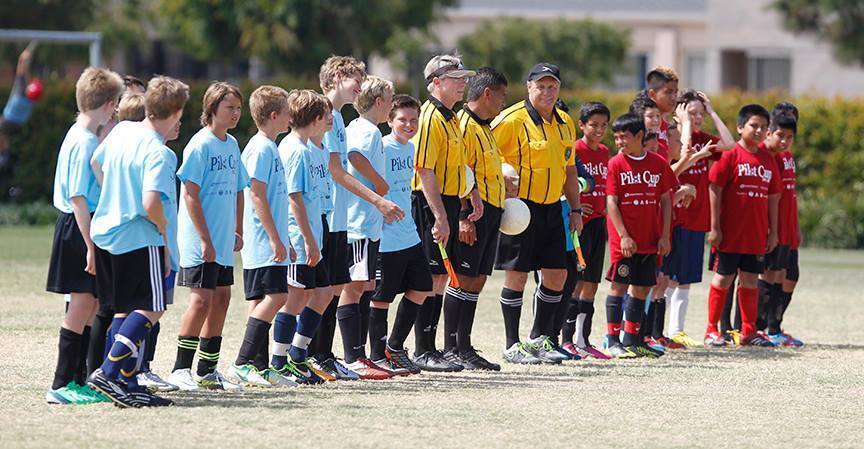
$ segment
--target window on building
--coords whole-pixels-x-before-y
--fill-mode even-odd
[[[611,90],[618,91],[625,91],[640,90],[645,88],[645,78],[648,68],[648,55],[644,53],[628,54],[621,68],[614,74],[607,85],[601,86]]]
[[[707,61],[705,53],[697,52],[699,53],[691,53],[686,56],[685,69],[685,73],[687,86],[695,89],[704,90],[706,83],[706,67]]]
[[[758,91],[775,90],[779,90],[788,91],[791,86],[791,62],[789,58],[785,57],[750,57],[748,60],[748,86],[750,90]]]

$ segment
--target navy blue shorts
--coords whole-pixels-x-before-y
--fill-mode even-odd
[[[679,225],[672,230],[671,252],[663,258],[661,272],[667,275],[671,280],[683,285],[698,283],[702,280],[705,244],[705,232],[688,230]]]

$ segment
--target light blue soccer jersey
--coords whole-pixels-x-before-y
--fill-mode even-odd
[[[267,233],[251,199],[251,179],[266,184],[266,197],[273,220],[280,239],[287,250],[290,243],[287,237],[290,211],[284,170],[276,144],[264,135],[259,133],[250,139],[243,151],[241,158],[244,166],[250,178],[250,186],[244,190],[243,233],[244,246],[241,251],[244,270],[269,266],[286,265],[290,263],[290,258],[278,264],[273,260],[274,256]]]
[[[303,143],[295,134],[291,133],[280,142],[278,149],[279,155],[284,167],[288,194],[301,193],[309,223],[319,250],[322,250],[323,236],[323,228],[321,206],[322,197],[327,185],[326,181],[327,171],[313,151],[324,151],[313,147],[311,143]],[[295,264],[307,264],[304,240],[294,214],[290,214],[288,224],[288,236],[296,252],[297,258]]]
[[[177,173],[178,178],[185,184],[181,186],[181,197],[185,196],[186,182],[192,182],[200,187],[199,195],[204,217],[216,254],[215,262],[220,265],[230,267],[234,265],[233,249],[235,240],[237,193],[242,191],[249,183],[248,176],[241,161],[239,147],[235,138],[228,133],[224,142],[215,136],[210,129],[204,127],[192,137],[183,152],[183,161]],[[180,254],[180,266],[184,268],[194,267],[203,263],[200,237],[193,224],[185,203],[181,199],[179,210],[178,242]]]
[[[176,193],[175,181],[176,157],[164,144],[161,135],[138,122],[122,122],[114,127],[100,147],[97,160],[101,161],[103,176],[103,193],[100,198],[92,220],[90,234],[94,244],[112,254],[118,255],[149,246],[165,246],[165,241],[155,225],[148,219],[143,203],[143,192],[159,192],[163,199]]]
[[[383,142],[385,154],[385,179],[389,186],[389,190],[385,198],[393,202],[403,210],[411,211],[411,182],[414,172],[413,158],[414,148],[412,142],[402,144],[391,134],[383,138]],[[388,224],[384,223],[380,246],[380,252],[393,252],[403,250],[419,244],[421,240],[417,231],[416,225],[409,212],[402,220]]]
[[[340,111],[333,109],[333,125],[331,130],[325,134],[322,142],[327,153],[334,153],[338,154],[344,170],[348,169],[346,137],[346,132],[343,118]],[[331,232],[343,232],[347,230],[347,209],[346,200],[348,196],[352,194],[331,178],[331,199],[333,207],[328,213],[328,224]],[[328,156],[328,166],[329,164],[329,154]]]
[[[74,123],[69,129],[61,145],[55,171],[53,199],[54,207],[64,213],[73,213],[71,198],[80,196],[85,198],[90,212],[95,211],[100,195],[100,187],[91,169],[90,162],[94,152],[99,144],[98,138],[95,134]]]
[[[171,174],[171,184],[168,188],[171,192],[161,194],[164,212],[167,221],[166,230],[170,265],[172,271],[178,272],[180,268],[179,263],[179,250],[177,242],[178,218],[178,198],[176,184],[176,175],[177,157],[173,150],[163,145],[163,157],[170,161],[173,168]]]
[[[348,153],[358,153],[367,159],[375,170],[383,177],[385,170],[385,157],[381,134],[376,125],[362,117],[358,117],[346,127]],[[352,194],[347,197],[348,240],[353,241],[362,239],[379,240],[383,229],[383,216],[375,206]],[[370,189],[375,190],[372,182],[368,180],[351,164],[349,159],[348,172]]]
[[[320,210],[322,215],[329,216],[333,212],[334,208],[332,200],[332,189],[333,181],[328,168],[329,158],[329,153],[322,147],[317,145],[310,139],[307,143],[308,148],[312,151],[312,156],[314,161],[314,165],[323,167],[325,174],[324,179],[325,185],[320,197]],[[328,227],[329,229],[329,220]]]

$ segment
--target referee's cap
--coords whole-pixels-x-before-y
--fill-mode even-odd
[[[534,81],[546,77],[551,77],[561,83],[560,70],[558,66],[550,63],[542,62],[533,66],[528,75],[527,81]]]
[[[427,82],[431,82],[433,78],[438,77],[464,78],[476,76],[476,72],[465,68],[460,58],[453,55],[439,55],[432,58],[425,67],[424,72],[424,76]]]

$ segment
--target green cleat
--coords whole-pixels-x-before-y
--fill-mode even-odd
[[[256,387],[270,387],[271,385],[252,364],[246,364],[242,365],[232,365],[230,369],[229,374],[235,377],[243,384]]]

